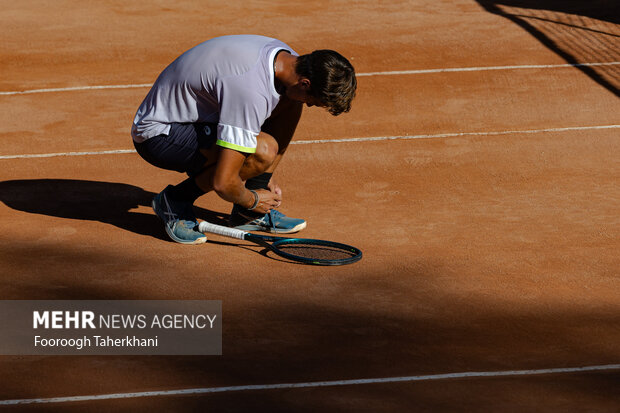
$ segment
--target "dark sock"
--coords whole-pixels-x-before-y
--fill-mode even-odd
[[[268,189],[268,184],[273,174],[265,172],[255,177],[251,178],[246,181],[246,188],[254,190],[259,189]]]
[[[196,201],[196,199],[205,193],[202,189],[200,189],[196,183],[194,178],[191,177],[171,188],[168,192],[169,197],[173,200],[185,202],[188,202],[192,204]]]

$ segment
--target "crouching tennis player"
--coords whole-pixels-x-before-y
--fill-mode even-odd
[[[354,69],[347,59],[332,50],[319,50],[300,56],[287,45],[276,39],[253,35],[235,35],[215,38],[198,45],[181,55],[162,72],[137,111],[131,132],[136,150],[144,160],[160,168],[186,173],[190,177],[175,186],[169,185],[152,200],[154,212],[164,221],[166,232],[174,241],[186,244],[198,244],[206,241],[206,237],[198,231],[198,224],[192,207],[197,198],[213,189],[224,200],[234,203],[228,225],[241,229],[285,233],[294,233],[306,227],[306,220],[287,217],[277,210],[282,201],[282,191],[271,177],[292,138],[302,112],[303,105],[325,107],[333,116],[349,110],[356,91],[356,80]]]

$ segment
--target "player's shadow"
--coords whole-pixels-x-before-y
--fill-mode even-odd
[[[10,208],[29,213],[72,219],[97,221],[113,225],[119,228],[139,234],[153,237],[164,240],[169,240],[159,219],[151,210],[145,213],[132,210],[142,206],[150,208],[152,199],[156,194],[128,184],[79,180],[55,179],[35,179],[33,180],[15,180],[0,182],[0,200]],[[201,208],[195,207],[197,216],[201,218],[217,224],[223,224],[228,215]]]
[[[567,63],[576,65],[578,69],[620,98],[620,69],[615,65],[593,66],[583,66],[584,63],[616,62],[620,58],[617,45],[620,38],[618,34],[618,25],[620,21],[620,8],[617,1],[603,0],[593,0],[587,1],[575,0],[476,0],[487,11],[508,19],[528,32],[544,45],[564,59]]]

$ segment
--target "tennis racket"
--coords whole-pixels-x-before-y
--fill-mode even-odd
[[[306,264],[330,266],[350,264],[359,261],[362,257],[362,251],[355,247],[348,245],[330,241],[311,239],[278,237],[255,234],[233,228],[226,227],[202,221],[199,225],[199,231],[203,233],[208,232],[232,238],[244,240],[253,242],[270,250],[274,253],[284,258]]]

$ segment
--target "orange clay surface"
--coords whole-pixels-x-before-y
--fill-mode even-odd
[[[365,252],[362,262],[332,269],[288,263],[248,243],[212,236],[205,246],[184,246],[170,242],[150,206],[150,199],[168,184],[180,182],[184,176],[152,167],[134,153],[0,159],[0,299],[210,299],[223,301],[223,356],[194,357],[126,356],[0,356],[0,400],[265,384],[409,376],[474,371],[497,371],[607,365],[620,363],[620,142],[620,106],[617,96],[575,67],[389,75],[374,72],[522,65],[565,65],[566,61],[512,21],[488,12],[473,0],[391,2],[275,1],[78,2],[56,1],[5,2],[0,18],[4,38],[0,48],[0,92],[119,84],[137,87],[0,95],[0,156],[133,149],[129,132],[135,110],[162,69],[180,53],[214,35],[254,33],[280,38],[301,53],[332,47],[348,57],[362,76],[352,111],[336,118],[317,108],[306,109],[294,140],[275,175],[284,192],[283,213],[309,221],[302,235],[354,244]],[[18,411],[345,411],[394,412],[417,411],[619,411],[620,374],[617,370],[595,373],[462,379],[280,390],[269,390],[16,406]],[[231,206],[211,193],[197,201],[199,217],[217,221],[227,216]],[[412,137],[420,135],[436,137],[334,143],[329,140],[374,137]]]

